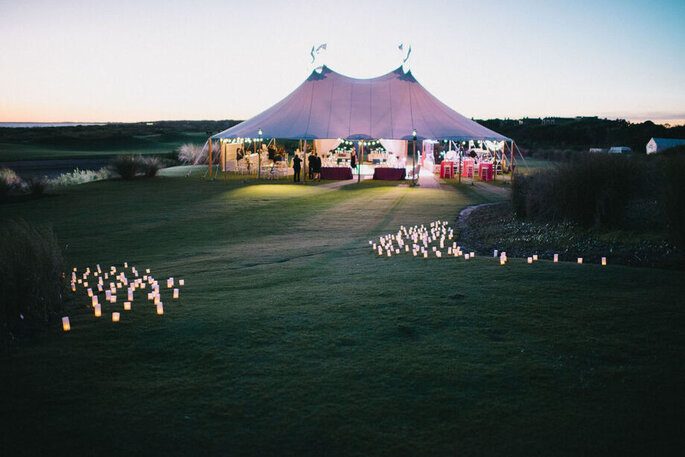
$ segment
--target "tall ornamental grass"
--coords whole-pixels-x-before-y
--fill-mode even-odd
[[[65,287],[63,255],[53,228],[45,226],[34,226],[21,219],[5,221],[0,224],[0,299],[0,331],[3,343],[11,340],[14,333],[28,325],[43,324],[59,316],[63,308],[63,294]]]

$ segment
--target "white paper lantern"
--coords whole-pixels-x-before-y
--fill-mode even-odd
[[[63,331],[67,332],[70,331],[70,324],[69,317],[62,317],[62,321]]]

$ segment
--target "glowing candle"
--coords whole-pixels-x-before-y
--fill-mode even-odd
[[[71,283],[71,288],[74,293],[76,291],[75,284],[73,283]]]
[[[97,296],[93,296],[92,299],[92,306],[96,306],[94,305],[98,304],[98,298]]]
[[[583,262],[582,256],[581,258],[580,256],[577,260],[578,265],[579,264],[582,264]]]
[[[530,264],[532,264],[533,260],[532,257],[528,257],[527,259],[527,263]]]
[[[554,256],[554,263],[557,263],[559,258],[558,254],[555,253]]]
[[[423,255],[424,253],[424,258],[428,258],[428,254],[425,250],[424,252]]]
[[[494,250],[493,257],[494,257],[496,258],[498,254],[498,250]]]
[[[125,303],[124,301],[124,310],[131,310],[131,303],[130,301],[126,301]]]
[[[94,307],[94,313],[95,317],[101,317],[101,305],[99,304],[95,304]]]
[[[441,251],[436,251],[436,257],[441,258]]]
[[[538,255],[536,254],[533,255],[533,260],[536,261],[538,260]]]
[[[173,291],[173,297],[174,299],[178,299],[179,297],[179,289],[177,288],[176,287]]]
[[[405,245],[405,252],[409,252],[409,246],[407,245]]]
[[[128,263],[126,262],[124,262],[124,268],[128,268]]]
[[[128,294],[127,295],[128,301],[133,301],[133,290],[129,288],[128,290]]]
[[[112,315],[112,321],[115,322],[119,322],[120,317],[120,313],[118,312],[113,312]]]
[[[464,259],[467,260],[470,258],[469,254],[465,254]]]
[[[78,281],[78,284],[82,284],[83,280],[82,282],[82,279],[78,279],[77,283]]]
[[[146,269],[146,273],[149,274],[150,273],[150,269],[148,269],[150,268]]]
[[[93,297],[93,292],[91,288],[88,288],[87,291],[88,297]]]
[[[602,257],[601,260],[601,264],[604,266],[608,265],[607,264],[606,257]]]
[[[88,288],[88,282],[86,281],[83,282],[83,287],[86,288]]]
[[[413,252],[413,256],[415,256],[416,258],[417,254],[417,251],[411,251]]]
[[[62,317],[62,323],[63,329],[65,332],[70,331],[70,324],[69,317]]]
[[[500,265],[505,265],[505,260],[504,258],[500,258]]]
[[[161,301],[159,302],[158,302],[156,306],[158,316],[159,315],[163,315],[164,311],[163,307],[163,303]]]
[[[117,296],[115,295],[111,295],[110,302],[112,303],[116,303]]]
[[[122,284],[121,283],[117,283],[116,286],[116,288],[120,289],[122,288]]]
[[[470,258],[474,258],[475,256],[475,252],[471,251],[473,252],[470,252]]]
[[[389,249],[387,252],[387,257],[391,257],[391,252]]]

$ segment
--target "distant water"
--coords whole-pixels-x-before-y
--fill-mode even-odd
[[[4,122],[0,122],[0,128],[23,128],[46,127],[65,127],[82,126],[105,125],[104,123],[94,123],[72,122],[46,123],[20,123]]]

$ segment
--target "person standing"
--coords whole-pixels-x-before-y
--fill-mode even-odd
[[[321,171],[321,163],[322,165],[321,159],[316,152],[315,152],[312,159],[313,165],[313,174],[314,174],[313,178],[317,179],[319,182],[321,179],[320,173]]]
[[[293,160],[294,180],[296,183],[300,181],[300,176],[301,166],[302,158],[301,160],[297,153],[296,152]]]
[[[316,153],[312,152],[309,157],[308,160],[308,178],[311,180],[315,179],[314,178],[315,171],[316,165]]]
[[[356,167],[356,149],[354,146],[352,149],[351,156],[351,160],[350,165],[353,171],[353,173]]]

